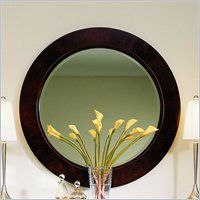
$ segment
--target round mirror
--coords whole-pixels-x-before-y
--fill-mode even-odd
[[[131,182],[145,175],[151,170],[161,161],[168,151],[175,137],[179,122],[180,108],[180,101],[178,89],[175,79],[169,67],[163,58],[153,47],[143,40],[134,35],[120,30],[109,28],[87,28],[70,33],[58,39],[52,43],[35,59],[26,76],[23,84],[20,99],[20,118],[23,131],[27,142],[33,152],[40,162],[49,170],[58,176],[60,174],[65,174],[66,180],[73,183],[77,180],[81,182],[83,186],[89,186],[88,171],[79,155],[64,143],[47,136],[47,125],[52,124],[58,131],[67,136],[69,133],[68,125],[73,124],[77,125],[90,151],[91,157],[93,152],[92,147],[92,139],[88,132],[93,126],[91,122],[94,118],[94,109],[98,110],[104,114],[102,135],[105,137],[109,128],[113,126],[114,121],[120,118],[127,120],[131,118],[135,118],[139,120],[136,125],[145,128],[150,124],[157,126],[159,130],[155,134],[145,138],[139,142],[123,156],[121,158],[113,169],[112,180],[112,187],[123,185]]]
[[[45,133],[47,136],[47,125],[52,124],[58,130],[65,135],[70,133],[68,127],[69,124],[76,124],[78,127],[84,140],[92,158],[94,157],[93,140],[87,131],[93,127],[91,121],[94,117],[94,109],[101,111],[104,115],[102,137],[102,142],[104,142],[108,133],[107,132],[113,125],[116,120],[120,118],[126,120],[133,118],[138,119],[137,126],[145,128],[150,124],[156,126],[158,125],[160,110],[160,102],[158,92],[154,83],[148,72],[135,60],[127,55],[115,50],[100,48],[94,48],[86,50],[80,51],[66,58],[56,66],[49,76],[44,85],[40,99],[40,120]],[[47,137],[52,146],[63,156],[74,163],[81,165],[85,165],[80,155],[69,146],[53,137]],[[150,135],[137,143],[124,154],[118,161],[116,165],[124,164],[138,156],[150,143],[155,135]],[[119,135],[116,133],[111,145],[114,145]],[[121,147],[121,149],[127,144],[125,143]]]

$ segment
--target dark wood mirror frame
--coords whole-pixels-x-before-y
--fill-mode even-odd
[[[39,108],[39,100],[45,82],[52,71],[63,59],[81,50],[93,48],[104,48],[113,49],[126,54],[130,56],[140,63],[151,76],[158,90],[160,101],[160,117],[158,125],[159,130],[155,135],[149,146],[136,158],[120,166],[114,167],[113,172],[113,176],[112,187],[123,185],[133,181],[145,175],[157,165],[167,153],[174,140],[177,130],[179,122],[180,110],[180,101],[178,89],[175,79],[170,69],[167,64],[158,52],[150,45],[138,37],[126,32],[120,30],[109,28],[87,28],[70,33],[58,39],[48,46],[35,60],[29,70],[25,78],[22,88],[20,99],[20,118],[23,131],[28,144],[35,155],[43,165],[57,176],[62,173],[66,175],[66,180],[72,183],[78,179],[82,185],[88,187],[88,172],[87,168],[71,162],[58,153],[52,146],[46,137],[40,121]]]

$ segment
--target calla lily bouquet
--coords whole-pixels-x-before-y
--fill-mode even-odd
[[[107,169],[113,166],[120,157],[132,146],[138,141],[144,137],[158,130],[157,128],[151,125],[144,129],[140,127],[133,128],[132,129],[133,125],[139,120],[133,119],[128,120],[126,125],[124,119],[120,119],[115,122],[113,127],[108,130],[107,136],[104,144],[101,144],[102,124],[103,115],[100,111],[95,110],[96,119],[92,120],[93,126],[94,124],[94,129],[91,129],[87,132],[91,135],[94,142],[94,150],[95,152],[94,161],[92,161],[91,157],[83,140],[81,134],[75,125],[69,125],[69,129],[72,131],[67,137],[58,132],[52,125],[48,125],[47,128],[48,134],[66,143],[76,150],[82,157],[88,167],[96,168],[103,167]],[[117,131],[124,123],[125,125],[116,142],[112,147],[111,142],[113,138]],[[121,145],[123,143],[127,143],[118,153],[117,150]]]

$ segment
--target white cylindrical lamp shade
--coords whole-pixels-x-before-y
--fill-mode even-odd
[[[15,141],[17,140],[16,136],[16,132],[14,120],[13,112],[11,103],[5,100],[2,100],[1,98],[1,141]]]
[[[190,101],[188,102],[187,107],[185,121],[184,127],[183,138],[185,140],[198,141],[199,139],[199,98],[198,96],[194,96],[194,98]]]

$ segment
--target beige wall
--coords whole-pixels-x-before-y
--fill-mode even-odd
[[[143,177],[136,181],[124,186],[112,189],[110,198],[185,198],[191,190],[192,180],[192,150],[191,145],[181,139],[186,102],[198,91],[198,77],[197,77],[199,65],[198,60],[198,42],[197,38],[198,34],[197,25],[197,1],[179,2],[174,3],[173,1],[159,2],[104,2],[100,3],[96,2],[78,2],[74,3],[66,2],[14,2],[2,2],[2,6],[2,95],[6,96],[13,103],[18,136],[19,142],[8,145],[7,185],[10,195],[14,198],[53,198],[56,185],[57,185],[57,178],[49,172],[39,163],[30,150],[24,139],[19,120],[19,99],[21,87],[25,76],[31,64],[39,53],[49,44],[56,39],[72,31],[83,28],[96,26],[111,27],[124,30],[134,34],[143,39],[154,47],[164,58],[170,67],[177,81],[180,93],[182,109],[181,120],[177,136],[169,152],[159,164],[153,170]]]

